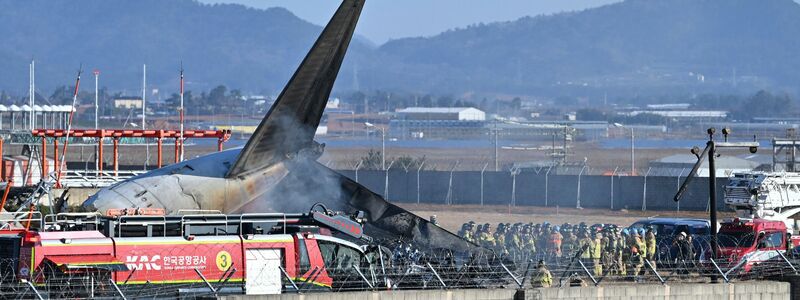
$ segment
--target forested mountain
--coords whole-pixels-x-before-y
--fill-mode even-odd
[[[448,93],[546,94],[621,91],[639,93],[654,90],[712,91],[751,90],[758,88],[797,89],[800,75],[800,6],[792,0],[630,0],[584,11],[522,18],[514,21],[475,25],[445,32],[435,36],[394,40],[375,48],[364,42],[355,41],[337,82],[337,90],[359,88]],[[37,59],[37,84],[44,88],[70,84],[80,62],[88,69],[100,68],[102,84],[114,89],[139,89],[142,63],[148,64],[150,82],[156,87],[167,88],[177,84],[177,74],[181,60],[187,71],[188,88],[207,90],[221,84],[251,92],[275,93],[286,82],[321,28],[300,19],[284,9],[257,10],[237,5],[205,5],[189,0],[85,0],[63,1],[37,0],[0,0],[0,89],[24,94],[27,88],[27,64],[31,58]]]
[[[256,92],[269,92],[282,87],[315,40],[322,27],[304,21],[282,8],[259,10],[237,5],[205,5],[189,0],[72,0],[68,1],[34,0],[19,1],[1,0],[0,8],[0,88],[27,93],[27,65],[32,58],[36,59],[37,86],[45,88],[73,83],[75,74],[81,63],[89,71],[96,68],[101,71],[101,84],[114,89],[141,90],[142,63],[148,64],[148,81],[156,87],[178,87],[178,77],[181,61],[186,71],[187,88],[208,90],[219,84]],[[365,44],[356,42],[350,50],[356,53],[371,50]]]
[[[389,42],[381,46],[377,52],[395,65],[381,68],[383,76],[374,76],[375,84],[391,79],[398,84],[425,88],[472,89],[480,91],[523,92],[565,86],[605,89],[632,87],[639,88],[666,88],[683,87],[722,89],[745,85],[763,86],[774,85],[796,87],[800,79],[800,5],[791,0],[629,0],[624,2],[578,12],[525,18],[510,22],[477,25],[427,38],[409,38]]]

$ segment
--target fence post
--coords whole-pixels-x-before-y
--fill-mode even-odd
[[[578,263],[579,263],[583,270],[588,276],[591,279],[595,286],[599,285],[598,284],[598,282],[591,273],[585,265],[582,260],[578,259]]]
[[[425,163],[425,161],[423,161],[420,165],[417,171],[416,181],[417,191],[416,189],[417,197],[417,204],[420,204],[420,173]]]
[[[677,187],[676,192],[680,190],[681,180],[682,174],[684,173],[685,169],[686,168],[682,168],[677,178]],[[680,213],[680,201],[676,202],[677,206],[676,207],[676,212]]]
[[[32,290],[39,300],[44,300],[44,299],[37,289],[35,287],[30,281],[23,279],[22,281]]]
[[[642,211],[646,211],[647,189],[647,178],[649,175],[652,168],[648,168],[648,170],[644,177],[643,191],[642,210]]]
[[[519,169],[512,169],[511,174],[512,178],[512,182],[511,201],[511,206],[516,206],[516,176],[520,173]]]
[[[617,172],[619,167],[615,167],[615,168],[611,175],[611,180],[610,195],[611,193],[610,202],[610,210],[613,210],[614,208],[614,176],[615,176]]]
[[[356,166],[355,171],[355,181],[358,182],[359,182],[358,172],[361,167],[363,163],[363,160],[360,160]]]
[[[449,175],[448,190],[445,201],[445,204],[450,205],[452,205],[453,185],[453,174],[455,170],[458,166],[460,162],[456,160],[456,162],[451,169]]]
[[[551,165],[545,175],[545,207],[547,207],[548,206],[549,198],[548,190],[549,186],[549,174],[553,166]]]
[[[200,278],[205,284],[208,288],[215,296],[215,298],[218,294],[216,289],[210,284],[202,273],[199,269],[194,269],[194,270]]]
[[[481,171],[480,178],[481,178],[480,187],[481,194],[480,197],[480,205],[483,206],[484,204],[484,175],[485,171],[488,166],[488,161],[484,166]]]
[[[505,271],[515,282],[519,287],[520,288],[522,288],[523,284],[502,262],[500,264],[501,266]],[[524,278],[523,279],[524,281]]]
[[[287,271],[282,267],[284,266],[278,266],[284,277],[286,278],[297,293],[300,293],[300,290],[292,278],[288,275]]]
[[[389,165],[387,169],[385,171],[385,184],[384,197],[388,202],[389,200],[389,173],[395,161],[392,161]]]
[[[430,263],[430,262],[427,263],[427,265],[444,288],[445,288],[446,290],[447,286],[438,273],[433,267]]]
[[[127,300],[126,296],[124,294],[120,289],[119,287],[113,279],[109,279],[109,281],[112,286],[118,294],[123,300]]]
[[[728,277],[727,277],[725,272],[723,272],[716,262],[715,262],[713,258],[708,259],[711,261],[713,265],[716,269],[721,275],[726,283],[730,282],[729,281]],[[712,276],[712,282],[715,282],[715,280]]]
[[[586,168],[586,165],[584,165],[580,172],[578,176],[577,187],[577,195],[576,208],[578,209],[582,208],[581,205],[581,179],[582,175]]]
[[[373,288],[373,286],[370,282],[364,275],[356,265],[353,265],[352,267],[358,274],[365,283],[369,286],[370,290],[374,289]]]

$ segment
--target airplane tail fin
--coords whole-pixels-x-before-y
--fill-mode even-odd
[[[231,178],[269,166],[313,145],[313,138],[321,118],[361,13],[365,0],[344,0],[284,89],[273,106],[257,128],[225,177]]]

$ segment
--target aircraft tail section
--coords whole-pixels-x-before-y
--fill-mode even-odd
[[[313,139],[353,34],[362,10],[365,0],[344,0],[268,113],[262,121],[240,154],[237,160],[226,175],[229,179],[269,166],[313,145]]]

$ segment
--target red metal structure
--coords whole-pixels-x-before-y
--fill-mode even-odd
[[[74,137],[79,138],[83,137],[96,138],[98,144],[97,151],[98,163],[103,161],[103,138],[113,138],[113,162],[114,170],[118,171],[119,139],[124,138],[155,138],[157,141],[157,164],[159,168],[163,166],[162,157],[163,139],[175,139],[175,153],[179,153],[181,144],[180,138],[217,138],[218,151],[222,151],[224,143],[230,138],[231,134],[230,130],[184,130],[183,134],[177,130],[144,130],[122,129],[77,129],[73,130],[53,129],[34,129],[31,134],[42,138],[42,174],[47,174],[46,154],[47,142],[47,138],[53,138],[54,145],[57,149],[58,141],[54,138],[69,137]],[[57,172],[61,171],[58,154],[58,150],[55,150],[55,166]],[[103,166],[102,163],[97,164],[98,171],[102,171]]]

